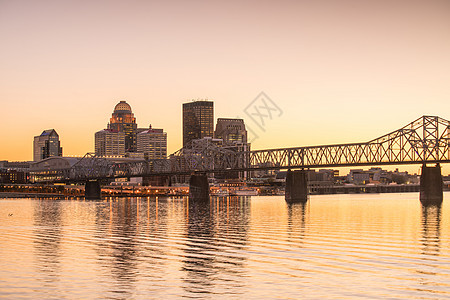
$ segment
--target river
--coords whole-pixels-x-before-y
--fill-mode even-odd
[[[213,299],[221,298],[240,299],[356,299],[364,298],[393,299],[437,299],[450,298],[450,204],[450,193],[444,193],[444,204],[440,207],[423,207],[418,200],[418,193],[397,194],[364,194],[311,196],[307,204],[288,205],[281,196],[267,196],[212,198],[208,205],[190,204],[187,198],[121,198],[98,201],[33,199],[0,199],[0,298],[17,299],[147,299],[190,298]]]

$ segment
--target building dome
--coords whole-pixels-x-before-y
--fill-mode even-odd
[[[125,101],[121,101],[115,106],[114,111],[115,112],[121,111],[123,112],[127,112],[131,113],[132,111],[131,106]]]

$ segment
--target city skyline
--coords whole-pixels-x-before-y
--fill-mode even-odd
[[[449,105],[447,88],[450,84],[450,9],[448,1],[381,1],[373,2],[347,1],[314,3],[303,1],[225,3],[196,1],[190,4],[179,2],[169,4],[136,2],[124,5],[117,1],[103,1],[82,5],[74,1],[63,2],[45,1],[22,3],[6,1],[0,3],[0,33],[4,46],[1,51],[0,92],[3,110],[1,139],[9,141],[8,147],[1,147],[0,158],[8,160],[31,160],[33,137],[45,129],[53,128],[57,130],[66,155],[81,155],[94,149],[93,133],[106,125],[111,106],[124,99],[133,106],[135,116],[141,124],[157,124],[168,133],[168,154],[182,147],[181,104],[191,99],[208,98],[214,101],[216,118],[243,118],[246,124],[259,137],[252,142],[252,149],[364,142],[401,127],[422,115],[438,115],[448,120]],[[267,122],[263,132],[246,114],[245,109],[263,90],[283,112],[282,116]]]
[[[209,130],[214,134],[208,134],[202,138],[198,138],[198,141],[208,138],[229,145],[236,143],[242,146],[246,145],[250,146],[251,142],[247,144],[247,132],[245,128],[245,124],[243,119],[237,119],[217,117],[217,123],[213,130]],[[111,120],[119,121],[128,120],[132,118],[138,133],[147,133],[145,132],[159,133],[157,139],[153,142],[164,142],[164,150],[157,150],[162,151],[157,158],[161,158],[168,157],[171,153],[167,153],[167,134],[161,129],[152,128],[152,124],[147,128],[137,128],[137,124],[132,111],[131,107],[127,102],[122,100],[115,105]],[[97,143],[97,135],[101,133],[104,134],[105,132],[112,133],[120,133],[124,134],[124,132],[113,129],[104,129],[95,133],[95,154],[98,155],[107,157],[109,156],[113,157],[118,156],[128,157],[128,155],[139,154],[136,152],[147,152],[151,150],[143,150],[144,145],[139,146],[139,138],[138,141],[138,148],[142,148],[141,150],[133,151],[132,152],[126,151],[124,146],[125,140],[123,135],[122,138],[122,153],[98,153],[99,149]],[[390,171],[398,171],[399,166],[404,171],[413,173],[414,174],[420,174],[420,172],[416,172],[415,169],[421,169],[421,166],[413,163],[411,164],[401,164],[392,164],[389,166],[384,166]],[[207,101],[201,100],[197,101],[193,100],[191,102],[183,103],[182,109],[185,111],[185,104],[209,104],[210,111],[205,114],[210,117],[214,114],[213,101]],[[58,147],[60,146],[59,137],[54,129],[43,130],[43,133],[39,136],[34,136],[34,160],[36,163],[36,139],[53,132],[58,138]],[[349,166],[336,166],[335,169],[339,171],[349,172],[353,170],[359,170]],[[417,124],[423,121],[421,117],[404,128],[409,128],[413,124]],[[442,164],[441,167],[443,173],[447,172],[446,164]],[[126,112],[126,115],[122,115],[118,119],[116,112]],[[62,148],[60,148],[60,154],[53,154],[49,156],[62,156]],[[313,169],[320,169],[325,170],[327,167],[313,167]],[[160,140],[160,134],[164,134],[164,141]],[[445,134],[441,127],[440,135],[444,136]],[[387,138],[383,135],[380,139],[384,140]],[[77,155],[66,155],[66,157],[73,157]],[[368,170],[369,164],[366,167],[361,170]],[[117,145],[112,146],[112,144],[106,147],[117,147]],[[327,147],[334,146],[332,145],[321,145]],[[186,129],[182,128],[180,129],[183,131]],[[79,155],[80,158],[85,155]],[[127,110],[123,110],[124,106]],[[427,117],[431,119],[435,117]],[[444,131],[448,134],[448,130]],[[260,151],[264,149],[256,149]],[[164,156],[160,156],[160,154],[164,154]],[[447,122],[447,121],[442,119],[442,121]],[[108,127],[111,125],[108,122]],[[381,166],[382,162],[378,165]],[[427,118],[425,115],[423,118]],[[115,141],[116,143],[121,141]],[[107,145],[103,145],[104,148]],[[351,143],[347,145],[352,145]]]

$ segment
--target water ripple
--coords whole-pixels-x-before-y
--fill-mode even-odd
[[[405,299],[450,299],[450,211],[445,204],[441,207],[421,207],[416,194],[318,196],[311,198],[307,205],[287,205],[282,197],[214,198],[206,205],[191,204],[187,199],[157,198],[134,198],[99,201],[20,199],[0,199],[0,264],[0,296],[8,298],[106,298],[110,299],[151,298],[238,298],[261,299],[267,298],[288,299],[301,297],[311,299],[347,299],[372,298]]]

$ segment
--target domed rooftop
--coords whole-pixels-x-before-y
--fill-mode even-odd
[[[132,111],[131,106],[127,103],[125,102],[127,101],[121,101],[115,106],[114,111],[114,112],[123,111],[129,112],[131,113]]]

